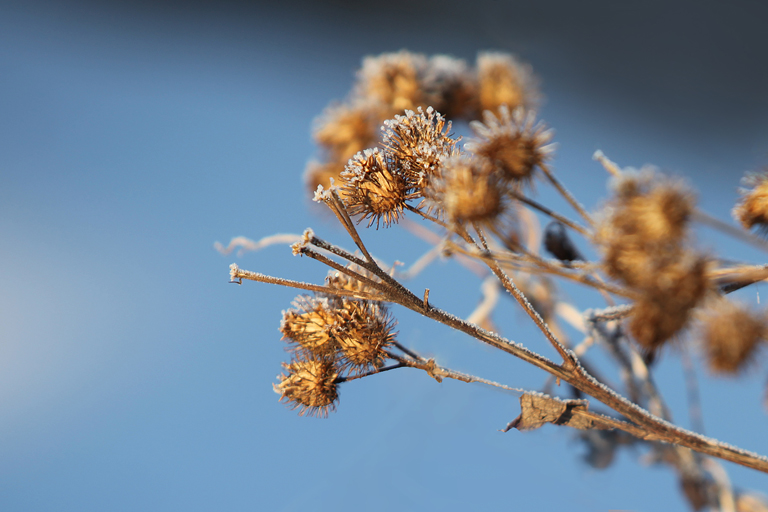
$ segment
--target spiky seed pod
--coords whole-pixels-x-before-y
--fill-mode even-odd
[[[334,330],[334,335],[338,340],[343,356],[340,361],[343,367],[348,368],[353,372],[361,372],[382,367],[387,357],[385,351],[391,346],[394,340],[393,329],[396,323],[388,314],[387,309],[379,303],[367,301],[344,300],[340,311],[345,320],[339,323]]]
[[[439,169],[442,161],[456,152],[456,145],[460,138],[455,139],[450,136],[451,124],[446,118],[429,106],[426,110],[419,108],[416,112],[408,110],[405,114],[384,122],[382,145],[391,156],[408,181],[415,189],[416,196],[423,196],[424,189],[431,178],[439,174]]]
[[[274,391],[280,395],[280,401],[285,402],[290,405],[292,409],[299,409],[299,415],[327,417],[329,411],[333,411],[339,395],[336,380],[339,374],[333,360],[325,358],[312,354],[297,353],[295,358],[288,364],[282,363],[285,372],[278,375],[279,382],[273,385]]]
[[[633,237],[640,243],[651,244],[679,243],[685,236],[688,225],[695,206],[695,199],[692,192],[681,181],[662,176],[650,167],[638,173],[627,172],[614,181],[614,188],[616,195],[614,203],[615,211],[612,220],[613,228],[623,233],[625,237]]]
[[[638,343],[650,352],[656,350],[687,325],[693,310],[705,297],[710,287],[707,272],[709,262],[707,258],[693,253],[681,252],[676,262],[660,265],[654,270],[655,274],[644,283],[645,287],[636,289],[642,297],[637,301],[629,324],[630,332]]]
[[[504,185],[490,163],[483,159],[475,158],[468,155],[458,155],[444,160],[441,178],[434,181],[427,191],[427,197],[444,216],[450,222],[458,224],[479,223],[489,226],[495,225],[506,206]]]
[[[394,53],[385,53],[375,57],[367,57],[363,60],[362,67],[358,72],[355,94],[360,97],[376,100],[390,107],[395,112],[412,109],[425,104],[424,78],[428,65],[427,58],[421,54],[415,54],[405,51]]]
[[[355,155],[349,162],[340,176],[341,182],[341,194],[351,216],[358,216],[362,219],[369,218],[368,227],[375,221],[377,229],[382,221],[386,228],[399,219],[407,200],[411,198],[410,187],[405,178],[384,153],[375,148],[366,150]]]
[[[326,298],[316,298],[303,295],[296,298],[293,302],[294,309],[284,311],[280,327],[283,338],[295,343],[291,348],[295,351],[308,351],[318,355],[329,356],[335,353],[338,348],[338,344],[332,333],[332,329],[338,319],[337,314]]]
[[[745,368],[752,359],[758,347],[766,338],[766,331],[768,327],[765,314],[756,313],[744,305],[735,303],[725,299],[719,299],[702,312],[702,337],[710,368],[716,372],[733,374]]]
[[[549,158],[554,148],[554,144],[549,144],[554,132],[541,123],[536,123],[535,113],[519,108],[510,111],[505,104],[498,108],[498,116],[490,111],[484,112],[483,117],[484,122],[474,121],[470,124],[476,136],[465,145],[466,149],[493,162],[502,172],[502,176],[513,185],[521,185],[531,182],[535,168]]]
[[[763,234],[768,233],[768,171],[760,173],[751,173],[747,175],[741,180],[745,188],[740,188],[741,198],[734,208],[732,212],[733,217],[743,225],[745,229],[750,229],[756,225]]]
[[[530,66],[522,64],[512,55],[494,52],[487,52],[478,54],[477,61],[478,87],[479,102],[481,111],[488,110],[495,111],[502,105],[506,105],[511,109],[521,106],[530,107],[534,105],[538,99],[536,80],[533,76]]]
[[[467,63],[463,60],[444,55],[436,55],[430,57],[424,80],[427,104],[451,119],[462,118],[475,118],[477,110],[477,86],[476,77],[469,69]]]
[[[597,238],[603,250],[603,265],[608,275],[622,282],[639,296],[629,323],[630,332],[639,344],[651,353],[656,350],[687,325],[692,311],[703,299],[710,286],[707,276],[708,259],[687,248],[687,236],[688,221],[694,208],[692,195],[678,182],[647,170],[639,174],[628,172],[614,184],[615,196],[607,206],[597,227]]]

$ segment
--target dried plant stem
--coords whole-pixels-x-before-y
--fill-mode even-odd
[[[543,319],[530,303],[525,296],[516,286],[512,280],[499,266],[494,260],[489,258],[486,262],[491,270],[497,277],[506,290],[511,294],[546,337],[561,356],[567,368],[576,364],[576,357],[561,344],[551,331]],[[476,225],[474,227],[482,243],[485,250],[488,251],[488,246],[484,235],[481,228]]]
[[[510,191],[510,195],[519,201],[540,212],[558,221],[583,235],[584,236],[591,239],[592,235],[588,229],[562,215],[557,213],[550,209],[514,190]]]
[[[396,369],[408,366],[403,363],[398,363],[396,364],[380,368],[359,374],[345,377],[341,377],[337,378],[334,382],[339,383],[347,382],[373,375]]]
[[[301,282],[287,279],[279,278],[255,272],[240,269],[236,264],[231,264],[230,269],[231,283],[237,284],[241,284],[243,279],[273,284],[322,293],[326,293],[334,295],[351,297],[360,299],[381,301],[386,299],[382,296],[360,291],[353,291]]]
[[[727,223],[708,214],[707,213],[697,209],[693,215],[694,220],[720,231],[742,241],[762,250],[768,252],[768,241],[756,236],[749,232]]]
[[[593,222],[590,215],[580,203],[565,187],[556,177],[547,166],[542,164],[540,167],[542,171],[551,184],[554,186],[563,197],[579,214],[586,221],[588,225],[592,226]]]
[[[600,150],[597,150],[593,155],[593,159],[601,163],[606,171],[613,176],[617,177],[621,175],[622,172],[618,165],[606,157],[604,153]]]

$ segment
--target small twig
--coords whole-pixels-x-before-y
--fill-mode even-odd
[[[561,356],[566,368],[572,367],[577,364],[576,360],[572,353],[566,349],[554,335],[540,315],[533,307],[522,292],[519,290],[512,280],[499,266],[495,260],[491,258],[485,260],[491,270],[497,277],[503,286],[517,301]],[[484,235],[481,229],[477,224],[474,227],[482,243],[485,250],[488,251],[488,246]]]
[[[521,202],[560,222],[565,225],[578,232],[584,236],[591,239],[592,235],[587,228],[582,226],[562,215],[557,213],[550,209],[514,190],[510,190],[510,195]]]
[[[593,159],[601,163],[607,172],[612,175],[617,177],[621,175],[622,172],[618,165],[613,162],[605,156],[601,150],[597,150],[593,155]]]
[[[591,217],[589,214],[579,202],[565,187],[555,176],[547,166],[541,163],[540,168],[549,181],[558,191],[563,197],[582,217],[586,221],[588,225],[592,226],[593,222]]]
[[[693,212],[693,219],[712,228],[716,229],[735,238],[740,240],[764,251],[768,252],[768,241],[765,240],[747,231],[741,229],[725,222],[698,209]]]
[[[334,380],[334,383],[339,383],[352,381],[361,378],[381,373],[399,368],[406,367],[404,363],[399,362],[396,364],[392,365],[373,370],[363,373],[355,375],[344,377],[340,377]]]
[[[264,237],[257,241],[241,236],[232,238],[226,247],[219,242],[214,242],[214,248],[223,255],[228,255],[237,248],[239,248],[237,255],[241,256],[247,251],[257,251],[268,246],[278,244],[283,244],[290,245],[302,239],[302,235],[290,234],[276,234]]]
[[[240,269],[234,262],[230,267],[230,271],[231,283],[240,284],[243,279],[279,285],[294,288],[340,296],[345,296],[362,299],[379,301],[388,300],[382,296],[361,291],[353,291],[325,286],[311,284],[287,279],[279,278],[255,272]]]

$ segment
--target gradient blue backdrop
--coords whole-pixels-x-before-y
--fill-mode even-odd
[[[277,329],[281,310],[289,307],[294,291],[255,283],[228,285],[228,265],[320,283],[326,271],[315,262],[292,257],[288,248],[276,247],[240,258],[220,256],[211,246],[241,234],[255,239],[273,233],[299,233],[310,225],[323,237],[351,246],[341,231],[307,201],[300,175],[315,151],[310,138],[311,122],[330,100],[344,98],[362,56],[405,48],[472,59],[479,49],[513,50],[536,67],[547,99],[540,113],[557,132],[556,172],[590,208],[605,195],[605,173],[590,157],[598,148],[623,165],[656,164],[696,182],[704,208],[727,220],[742,172],[766,163],[768,146],[766,51],[760,44],[761,8],[753,4],[652,3],[633,7],[549,1],[532,5],[440,3],[292,3],[280,7],[232,2],[221,4],[27,2],[0,7],[0,511],[241,510],[687,510],[669,470],[644,467],[630,449],[606,472],[587,467],[572,432],[551,427],[528,433],[498,431],[518,414],[518,397],[479,386],[433,381],[420,372],[403,370],[344,385],[338,411],[328,419],[300,418],[279,404],[271,386],[285,356]],[[400,340],[449,366],[517,386],[539,389],[545,375],[410,313],[396,309]],[[768,454],[767,417],[759,405],[765,384],[764,366],[739,381],[706,379],[702,387],[707,434]],[[467,316],[479,298],[478,280],[450,261],[438,263],[410,284],[416,291],[430,286],[434,304]],[[375,254],[412,263],[428,246],[406,233],[382,230],[365,234]],[[658,378],[681,424],[689,425],[679,358],[671,353],[659,365]],[[549,355],[549,348],[508,300],[495,316],[504,335]],[[705,231],[705,246],[757,262],[761,255]],[[726,464],[735,485],[751,489],[768,489],[766,476]],[[566,289],[584,307],[598,302],[578,288]],[[542,184],[539,198],[565,208]],[[742,297],[756,301],[754,289]]]

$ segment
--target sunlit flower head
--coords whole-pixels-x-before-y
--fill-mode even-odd
[[[479,54],[477,58],[478,89],[479,103],[481,111],[489,110],[495,111],[504,104],[511,109],[534,106],[538,100],[536,80],[533,76],[530,66],[522,64],[513,56],[509,54],[496,52],[485,52]]]
[[[394,334],[393,329],[396,322],[389,315],[386,308],[379,303],[367,301],[345,300],[340,310],[344,320],[338,324],[334,331],[343,356],[340,360],[341,365],[355,372],[362,372],[382,367],[387,357],[385,350],[390,348],[394,340]]]
[[[277,376],[279,382],[273,385],[274,391],[280,395],[280,400],[287,403],[293,409],[299,409],[299,415],[326,417],[329,411],[333,411],[339,395],[336,380],[338,376],[338,371],[333,361],[313,354],[297,353],[294,358],[289,364],[283,363],[284,372]]]
[[[760,173],[751,173],[744,177],[742,181],[745,187],[740,190],[742,196],[740,200],[733,209],[733,217],[737,220],[747,229],[757,226],[761,232],[768,233],[768,171]]]

